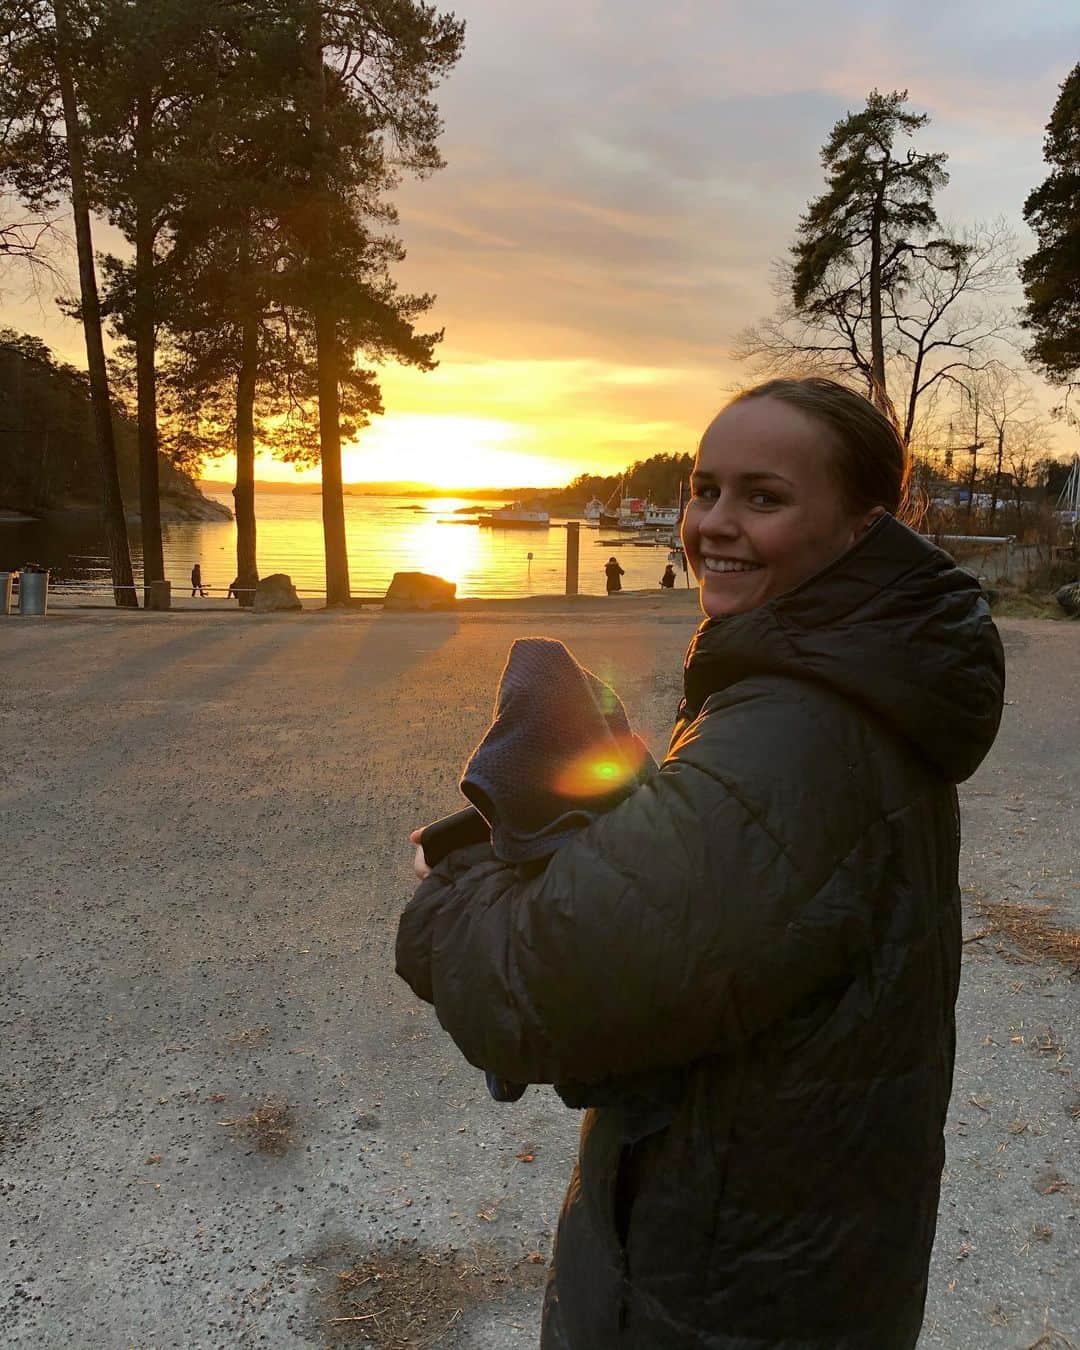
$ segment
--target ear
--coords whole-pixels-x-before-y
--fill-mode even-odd
[[[860,521],[856,527],[855,536],[857,538],[862,537],[875,521],[887,513],[883,506],[876,506],[869,511]]]

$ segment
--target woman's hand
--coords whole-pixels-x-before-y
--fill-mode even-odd
[[[409,836],[409,842],[417,846],[412,867],[418,879],[422,881],[430,874],[431,870],[426,861],[420,841],[422,832],[421,827],[412,831]]]

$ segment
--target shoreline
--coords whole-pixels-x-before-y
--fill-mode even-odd
[[[168,611],[118,608],[109,593],[67,592],[61,589],[49,591],[49,617],[87,617],[121,616],[125,621],[151,615],[155,621],[167,621],[169,616],[199,617],[238,614],[262,620],[318,615],[326,619],[384,614],[391,619],[425,619],[550,616],[569,619],[588,616],[591,620],[648,619],[682,622],[692,616],[702,619],[696,586],[665,592],[654,590],[625,590],[614,596],[587,594],[572,596],[557,593],[504,597],[462,597],[450,606],[430,609],[385,610],[383,596],[355,596],[344,606],[327,606],[322,596],[301,596],[302,610],[256,614],[222,598],[192,598],[184,594],[174,595]],[[1071,617],[1052,604],[1052,597],[1005,596],[991,608],[994,621],[1017,619],[1068,625]],[[21,617],[14,608],[9,618]]]
[[[62,504],[36,508],[32,511],[20,508],[0,508],[0,526],[28,524],[70,526],[101,523],[102,514],[100,504],[82,501],[69,501]],[[234,515],[226,505],[201,495],[175,494],[162,494],[160,502],[160,520],[163,525],[189,522],[202,523],[233,521]],[[125,521],[128,526],[141,525],[141,513],[136,506],[125,506]]]
[[[604,618],[670,616],[682,620],[699,611],[697,586],[666,592],[647,590],[625,590],[614,596],[583,594],[568,596],[556,593],[514,597],[463,597],[450,607],[426,610],[388,610],[386,616],[393,619],[444,618],[457,616],[552,615],[570,618],[581,615]],[[327,607],[321,598],[301,597],[303,610],[255,614],[230,602],[175,596],[169,611],[117,608],[105,592],[98,601],[83,594],[66,596],[61,589],[49,593],[49,614],[84,615],[153,616],[156,621],[177,613],[187,616],[238,614],[260,619],[291,618],[299,614],[341,617],[385,611],[383,597],[354,597],[347,606]]]

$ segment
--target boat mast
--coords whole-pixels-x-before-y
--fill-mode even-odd
[[[1058,511],[1072,514],[1072,523],[1076,524],[1080,515],[1080,455],[1074,457],[1072,467],[1068,476],[1057,505]]]

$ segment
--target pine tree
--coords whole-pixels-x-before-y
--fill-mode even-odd
[[[933,194],[948,183],[945,154],[897,153],[895,142],[899,136],[909,137],[929,123],[928,115],[906,111],[907,90],[883,94],[874,89],[868,97],[865,108],[837,121],[820,155],[828,182],[827,191],[811,202],[800,220],[798,240],[793,247],[792,297],[796,310],[835,318],[849,329],[869,321],[870,349],[861,363],[872,400],[887,413],[893,411],[886,385],[886,358],[883,320],[886,294],[902,287],[913,253],[931,250],[947,263],[963,246],[926,238],[938,223]]]
[[[0,117],[4,130],[0,145],[0,177],[32,211],[51,211],[64,196],[70,200],[76,240],[80,289],[79,313],[86,343],[90,394],[102,480],[104,528],[116,603],[120,607],[137,607],[123,504],[121,497],[91,229],[92,184],[88,173],[84,119],[86,83],[78,84],[75,73],[85,33],[66,0],[30,0],[18,7],[6,7],[0,32]]]
[[[171,289],[163,313],[170,395],[186,435],[235,438],[238,578],[244,592],[255,582],[254,452],[258,426],[279,458],[322,465],[328,603],[343,603],[349,597],[340,445],[383,409],[376,375],[355,359],[397,360],[430,370],[439,333],[418,334],[415,324],[431,304],[431,296],[400,294],[389,271],[405,252],[389,232],[397,216],[387,197],[403,167],[424,174],[440,164],[433,145],[439,122],[426,91],[460,48],[461,26],[421,5],[337,6],[325,12],[310,0],[293,0],[272,12],[243,7],[244,22],[226,36],[222,60],[229,71],[199,116],[206,125],[192,137],[206,146],[171,224],[172,250],[162,273]]]
[[[1080,383],[1080,63],[1066,77],[1046,128],[1043,156],[1052,169],[1044,182],[1028,196],[1023,215],[1038,239],[1038,249],[1019,266],[1026,298],[1023,325],[1032,336],[1029,357],[1053,383],[1070,386]]]
[[[287,419],[302,397],[294,377],[303,360],[282,313],[277,276],[284,260],[280,224],[295,193],[295,169],[281,152],[295,116],[283,82],[290,73],[277,25],[246,6],[202,7],[200,28],[191,38],[206,55],[212,79],[187,86],[186,100],[172,117],[174,147],[164,174],[157,175],[159,201],[164,210],[153,262],[157,395],[161,404],[160,433],[173,458],[202,459],[235,450],[236,585],[241,606],[250,606],[258,579],[254,486],[258,383],[274,393],[269,414]],[[129,333],[138,310],[139,270],[136,262],[107,261],[112,306]],[[132,196],[141,193],[137,175],[125,183],[120,182]],[[159,141],[170,132],[166,121],[159,132]]]
[[[460,56],[464,27],[453,15],[442,15],[422,0],[400,0],[376,6],[351,0],[329,5],[322,0],[305,0],[296,36],[303,83],[297,106],[306,117],[306,189],[290,222],[302,264],[297,271],[314,330],[317,365],[323,512],[328,605],[343,604],[350,599],[342,488],[340,391],[358,349],[372,359],[394,358],[430,369],[439,334],[417,335],[413,323],[431,304],[430,296],[399,296],[389,276],[389,265],[405,256],[400,244],[384,233],[397,217],[386,196],[404,170],[422,176],[442,166],[436,143],[441,126],[432,95],[435,85]]]
[[[162,295],[174,217],[179,205],[201,179],[208,124],[199,114],[229,74],[224,32],[237,25],[234,10],[207,0],[195,6],[184,0],[92,0],[95,17],[84,58],[96,73],[88,87],[87,104],[99,206],[133,247],[130,263],[109,258],[106,306],[117,334],[133,348],[140,459],[140,501],[145,576],[150,580],[164,575],[159,496],[156,347],[158,330],[164,318]]]

